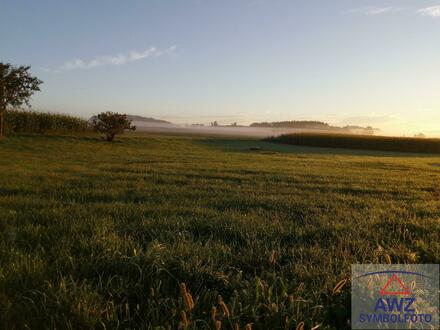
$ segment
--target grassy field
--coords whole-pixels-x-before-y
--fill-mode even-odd
[[[59,136],[13,135],[0,142],[0,328],[52,328],[67,329],[90,328],[213,329],[216,323],[224,329],[286,329],[340,329],[349,328],[350,308],[350,264],[357,263],[440,263],[440,156],[369,152],[289,146],[253,140],[153,135],[130,135],[110,145],[93,136]],[[180,284],[185,282],[190,294],[181,292]],[[340,292],[334,290],[339,282]]]

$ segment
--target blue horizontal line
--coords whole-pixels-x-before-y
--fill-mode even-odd
[[[396,273],[412,275],[416,275],[428,278],[432,278],[428,276],[420,273],[405,271],[398,271],[390,270],[388,271],[382,271],[367,273],[364,274],[356,277],[354,278],[356,279],[367,276],[381,274]]]

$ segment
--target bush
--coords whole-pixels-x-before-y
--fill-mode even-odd
[[[93,117],[91,121],[91,125],[93,129],[101,133],[105,134],[106,141],[111,142],[114,138],[116,134],[123,134],[125,130],[134,130],[137,128],[131,125],[131,120],[128,119],[126,114],[121,114],[108,111],[99,114]]]
[[[83,132],[89,129],[87,121],[77,117],[61,114],[40,112],[20,110],[7,110],[4,115],[5,127],[5,132],[20,132],[35,133],[58,132]]]

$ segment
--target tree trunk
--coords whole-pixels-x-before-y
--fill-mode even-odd
[[[113,133],[108,133],[107,132],[106,137],[107,142],[109,142],[113,141],[115,134]]]
[[[4,134],[4,113],[3,109],[0,109],[0,138],[2,138]]]
[[[3,81],[0,81],[0,138],[2,138],[5,133],[5,120],[6,104],[6,100],[5,96],[6,92],[5,85]]]
[[[6,108],[5,93],[5,88],[3,82],[0,86],[0,138],[2,138],[4,134],[4,116]]]
[[[4,113],[3,109],[0,109],[0,138],[4,137],[3,136],[3,121],[4,123],[3,117],[3,113]]]

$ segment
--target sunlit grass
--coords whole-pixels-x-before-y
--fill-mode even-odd
[[[16,135],[0,141],[0,324],[6,327],[57,328],[174,328],[187,324],[188,328],[213,329],[220,324],[225,329],[252,325],[253,329],[294,328],[303,322],[306,330],[320,324],[320,329],[348,327],[350,299],[349,271],[351,263],[439,263],[440,177],[440,157],[428,155],[423,157],[369,152],[365,153],[280,145],[245,139],[211,139],[203,137],[127,136],[112,144],[100,141],[98,137]]]

